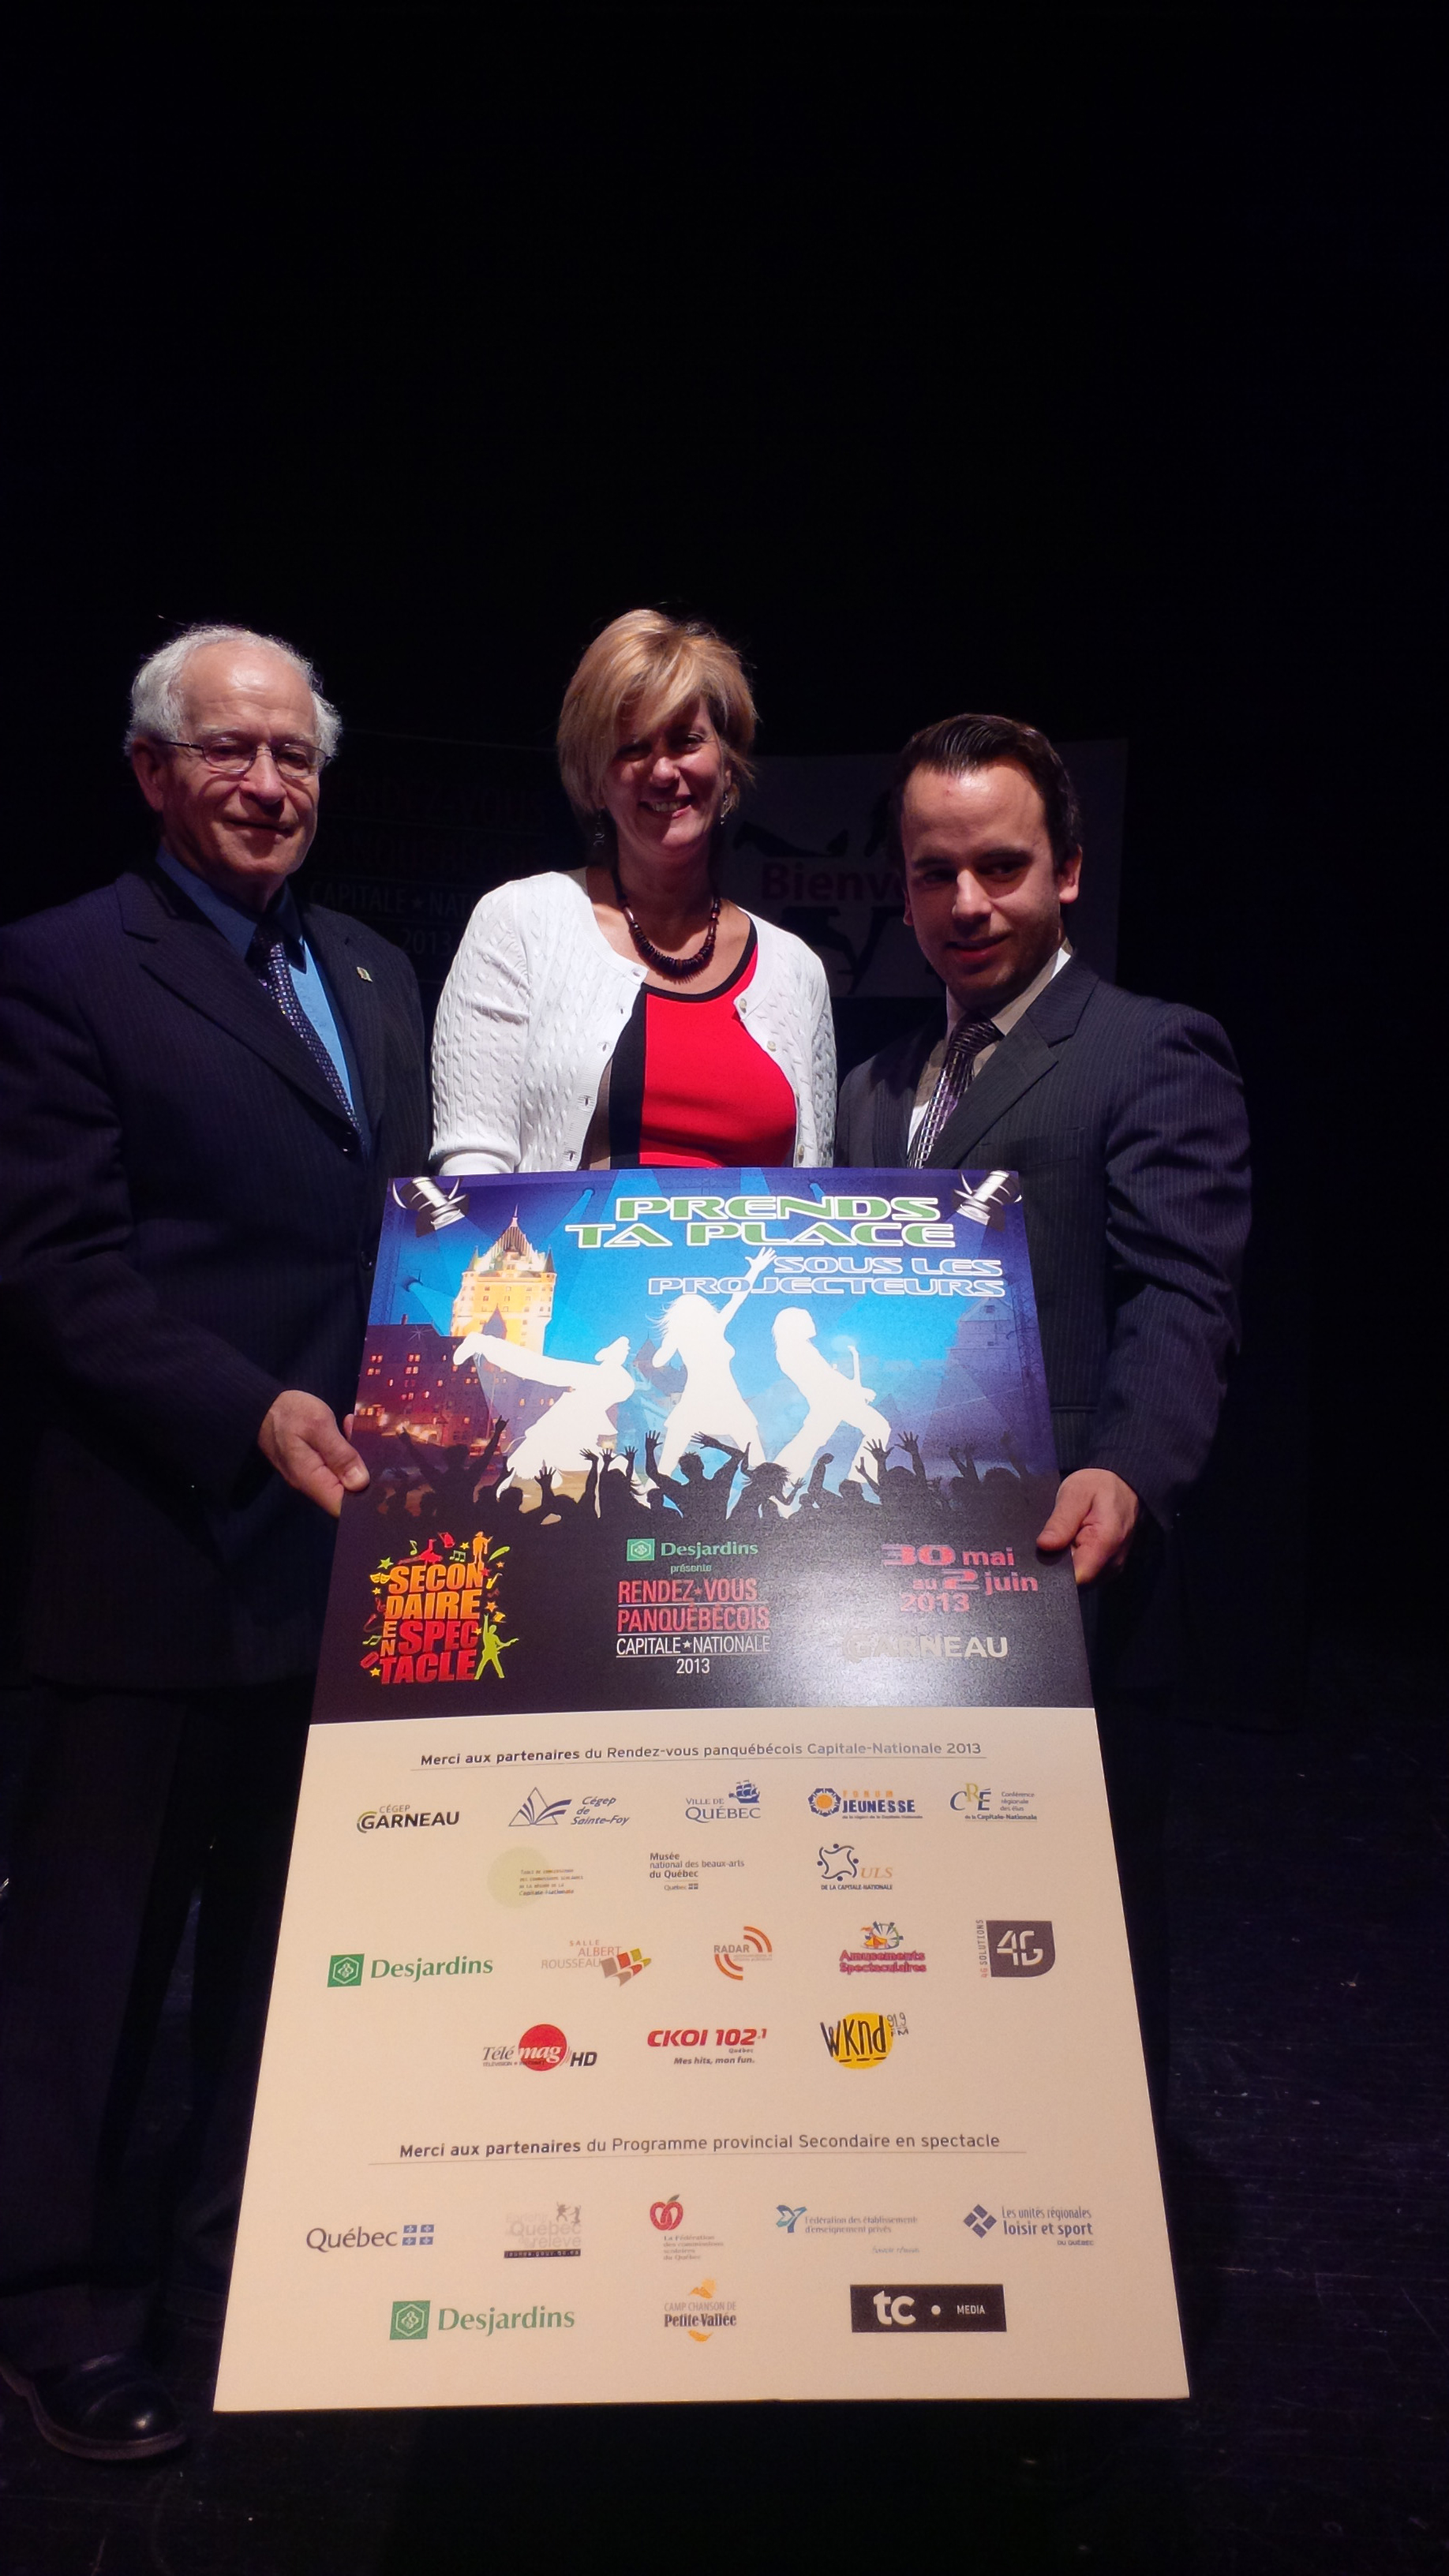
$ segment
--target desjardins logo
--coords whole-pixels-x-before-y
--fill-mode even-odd
[[[428,2338],[431,2302],[426,2300],[397,2300],[392,2303],[390,2333],[390,2340],[419,2340]]]
[[[365,1953],[343,1953],[331,1955],[327,1980],[328,1987],[359,1987],[363,1981]]]

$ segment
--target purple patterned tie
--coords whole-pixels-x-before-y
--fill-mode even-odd
[[[355,1116],[343,1082],[327,1046],[302,1007],[296,991],[285,949],[286,932],[276,920],[260,922],[248,953],[248,962],[259,972],[289,1026],[306,1047],[346,1120],[355,1127]]]
[[[991,1020],[960,1021],[949,1041],[934,1094],[911,1142],[907,1159],[910,1167],[923,1167],[969,1084],[975,1059],[984,1048],[998,1041],[1001,1033]]]

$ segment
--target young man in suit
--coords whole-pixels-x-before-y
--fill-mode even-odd
[[[193,1894],[200,1890],[192,2027],[192,2117],[176,2163],[165,2295],[180,2315],[221,2312],[336,1514],[367,1473],[346,1435],[387,1177],[425,1168],[428,1137],[420,1007],[409,961],[372,931],[296,896],[338,723],[301,656],[245,629],[199,628],[153,657],[136,676],[128,751],[162,841],[155,863],[0,938],[0,1264],[11,1351],[36,1395],[42,1421],[32,1511],[27,1654],[44,1706],[16,1839],[0,1998],[0,2371],[56,2445],[86,2458],[144,2459],[186,2438],[172,2399],[141,2350],[157,2292],[155,2253],[127,2221],[123,2179],[143,2074]]]
[[[893,797],[894,851],[905,881],[906,919],[945,988],[946,1015],[853,1069],[841,1091],[836,1155],[846,1165],[1003,1168],[1019,1174],[1062,1484],[1038,1545],[1071,1550],[1083,1608],[1150,2074],[1160,2103],[1167,2044],[1165,1901],[1161,1857],[1175,1622],[1171,1532],[1181,1502],[1206,1463],[1237,1331],[1237,1285],[1248,1224],[1247,1135],[1239,1077],[1224,1031],[1201,1013],[1124,993],[1073,956],[1067,929],[1083,863],[1077,803],[1062,760],[1039,731],[1002,717],[964,715],[917,732],[900,755]]]

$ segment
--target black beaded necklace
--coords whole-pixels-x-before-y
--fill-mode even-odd
[[[616,900],[628,926],[637,952],[650,968],[671,981],[680,982],[694,978],[708,966],[715,952],[722,898],[716,893],[713,897],[708,925],[700,948],[688,957],[679,958],[662,951],[643,933],[624,895],[617,863],[611,869]]]

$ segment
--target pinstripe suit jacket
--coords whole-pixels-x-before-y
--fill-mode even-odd
[[[1163,1528],[1204,1466],[1218,1420],[1227,1361],[1238,1340],[1237,1288],[1249,1217],[1248,1140],[1239,1073],[1219,1024],[1188,1009],[1125,993],[1074,957],[997,1047],[938,1140],[933,1166],[1006,1167],[1019,1173],[1060,1469],[1100,1464],[1125,1478]],[[916,1086],[940,1024],[900,1039],[846,1077],[836,1133],[838,1161],[863,1166],[902,1166]]]
[[[30,1670],[60,1682],[133,1690],[259,1683],[303,1672],[315,1661],[334,1525],[267,1468],[255,1443],[265,1411],[286,1386],[319,1394],[340,1417],[353,1403],[385,1179],[425,1167],[428,1137],[420,1007],[411,965],[395,946],[342,915],[303,906],[306,935],[344,1021],[361,1087],[360,1133],[350,1126],[308,1050],[227,940],[157,871],[148,870],[12,928],[0,938],[0,1269],[10,1366],[22,1372],[39,1408],[28,1640]]]

